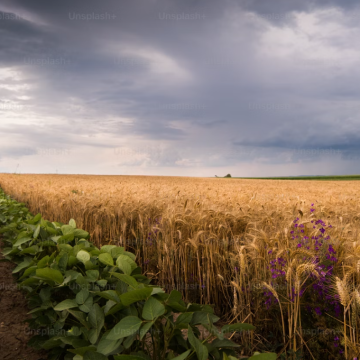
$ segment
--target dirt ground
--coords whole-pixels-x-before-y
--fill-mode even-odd
[[[37,351],[32,348],[27,346],[27,343],[31,337],[31,333],[25,320],[29,318],[27,304],[24,294],[19,290],[15,281],[12,275],[12,271],[15,266],[13,263],[0,261],[0,359],[5,360],[35,360],[46,359],[46,355]],[[0,253],[0,259],[4,258]],[[0,246],[2,247],[1,241]]]

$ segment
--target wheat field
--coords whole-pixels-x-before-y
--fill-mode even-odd
[[[286,348],[296,351],[300,348],[310,353],[309,358],[315,358],[316,343],[305,341],[307,329],[331,329],[330,340],[322,333],[326,341],[335,341],[335,348],[342,348],[347,359],[359,353],[360,275],[360,242],[358,238],[360,215],[360,182],[352,181],[265,180],[173,177],[64,175],[0,174],[0,187],[15,199],[26,204],[33,214],[40,212],[46,220],[67,222],[74,217],[78,226],[88,231],[96,245],[111,243],[123,246],[136,254],[144,272],[165,288],[180,290],[187,301],[215,304],[216,311],[229,321],[242,321],[254,324],[260,331],[256,334],[241,334],[239,339],[256,346],[267,341],[263,336],[271,331],[282,340]]]

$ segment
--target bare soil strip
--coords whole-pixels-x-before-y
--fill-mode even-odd
[[[27,314],[28,310],[26,298],[22,291],[20,291],[12,274],[15,265],[9,262],[0,261],[0,358],[4,360],[35,360],[46,359],[46,355],[42,352],[37,351],[32,348],[27,346],[27,343],[33,335],[25,321],[32,316]],[[4,258],[0,253],[0,259]],[[0,243],[1,249],[4,244]]]

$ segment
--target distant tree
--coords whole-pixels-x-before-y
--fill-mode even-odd
[[[227,178],[231,178],[231,174],[228,174],[224,177]]]
[[[219,176],[215,175],[216,178]]]

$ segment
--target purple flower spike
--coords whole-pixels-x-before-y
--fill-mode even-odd
[[[322,315],[321,309],[319,307],[315,307],[314,310],[315,311],[317,315]]]

